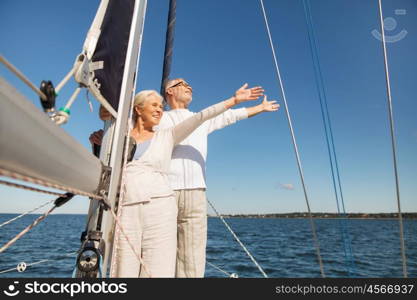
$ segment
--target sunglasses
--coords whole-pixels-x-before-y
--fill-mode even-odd
[[[183,86],[187,88],[188,87],[190,87],[190,85],[184,81],[181,81],[167,88],[172,88],[178,86]]]

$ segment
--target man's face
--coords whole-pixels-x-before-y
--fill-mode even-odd
[[[180,102],[185,104],[185,107],[188,107],[189,104],[192,100],[192,88],[186,81],[182,79],[177,79],[179,80],[174,80],[169,86],[166,91],[170,94],[173,101]]]

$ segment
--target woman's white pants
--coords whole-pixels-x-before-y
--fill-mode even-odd
[[[141,257],[145,265],[146,271],[140,263],[128,243],[124,236],[119,229],[116,250],[116,268],[113,274],[117,277],[175,277],[177,238],[177,206],[174,196],[160,198],[154,198],[150,201],[121,206],[120,221],[126,234],[137,252]]]

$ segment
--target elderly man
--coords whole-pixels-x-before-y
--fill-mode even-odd
[[[172,187],[175,192],[178,207],[177,228],[177,248],[176,277],[204,277],[206,258],[207,226],[207,209],[205,176],[207,151],[207,136],[214,131],[225,127],[243,119],[254,116],[262,112],[270,112],[278,110],[279,106],[275,101],[268,101],[265,96],[261,104],[248,108],[230,109],[213,119],[206,121],[187,138],[173,149],[169,178]],[[161,129],[176,125],[194,114],[187,108],[192,100],[192,88],[183,78],[177,78],[167,82],[165,86],[165,99],[170,107],[170,111],[165,111],[159,125]],[[250,88],[245,84],[235,92],[234,97],[243,97],[250,95],[263,96],[263,89],[259,87]],[[101,144],[102,130],[90,135],[90,141],[97,144]],[[111,116],[101,108],[100,113],[101,120],[107,119]]]

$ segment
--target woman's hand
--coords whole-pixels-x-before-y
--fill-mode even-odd
[[[238,104],[243,102],[255,100],[262,96],[264,91],[261,86],[251,88],[247,88],[249,84],[245,83],[244,85],[235,92],[234,96],[226,100],[225,101],[225,107],[228,109]]]
[[[236,103],[234,104],[238,104],[247,101],[255,100],[262,96],[264,91],[260,86],[255,87],[251,88],[247,88],[249,84],[245,83],[244,85],[235,92],[234,99]]]

